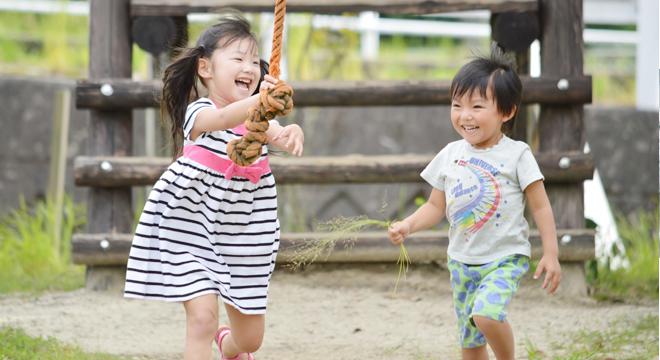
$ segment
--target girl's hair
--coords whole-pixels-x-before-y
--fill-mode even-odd
[[[477,56],[467,64],[463,65],[453,79],[451,85],[450,90],[451,100],[476,91],[477,89],[482,97],[486,98],[487,90],[490,88],[493,100],[496,104],[498,112],[503,115],[509,115],[515,108],[515,112],[512,118],[504,124],[505,131],[511,129],[521,102],[522,84],[515,70],[515,62],[510,58],[505,55],[504,50],[497,43],[493,42],[491,46],[491,52],[490,56]]]
[[[184,117],[188,104],[200,97],[197,84],[200,80],[197,72],[199,58],[210,58],[214,50],[223,48],[238,40],[249,39],[253,41],[256,47],[257,41],[256,36],[251,31],[249,22],[240,14],[232,12],[204,31],[197,40],[195,47],[179,49],[180,53],[174,61],[164,70],[161,100],[161,111],[163,120],[169,116],[173,146],[173,154],[175,158],[180,154],[182,146]],[[261,76],[255,92],[258,93],[259,85],[268,70],[268,63],[261,59]]]

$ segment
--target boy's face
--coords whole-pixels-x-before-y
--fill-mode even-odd
[[[248,97],[253,94],[259,82],[261,73],[259,59],[255,42],[249,38],[237,40],[214,51],[210,59],[201,58],[198,73],[203,78],[211,98],[223,106]]]
[[[476,148],[482,149],[491,147],[497,144],[502,136],[501,128],[503,123],[511,119],[515,113],[515,108],[511,114],[505,115],[499,113],[490,88],[487,90],[486,97],[482,97],[478,89],[465,93],[463,96],[454,98],[451,104],[451,119],[454,129],[467,141]]]

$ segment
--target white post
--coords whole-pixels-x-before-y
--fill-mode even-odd
[[[374,61],[378,58],[379,48],[379,38],[380,34],[378,30],[379,15],[377,12],[368,11],[364,12],[361,12],[359,16],[359,23],[358,27],[361,32],[361,57],[363,61]]]
[[[658,110],[659,106],[659,88],[658,90],[659,79],[658,75],[659,67],[658,59],[660,54],[659,50],[658,23],[660,15],[660,8],[658,0],[637,0],[637,31],[638,37],[636,55],[636,103],[638,109],[653,110]]]

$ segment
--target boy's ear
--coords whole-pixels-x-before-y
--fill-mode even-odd
[[[506,122],[512,119],[516,113],[517,109],[517,105],[516,107],[515,104],[510,113],[505,116],[503,122]]]
[[[211,77],[212,75],[211,68],[211,64],[208,58],[201,57],[198,59],[197,70],[198,76],[203,79],[207,79]]]

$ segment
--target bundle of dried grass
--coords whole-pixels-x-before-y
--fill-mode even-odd
[[[326,234],[325,236],[315,239],[308,239],[294,248],[289,265],[291,269],[296,270],[315,261],[320,258],[327,258],[338,243],[343,243],[345,248],[350,248],[355,244],[359,232],[367,230],[372,230],[376,229],[385,230],[389,228],[391,222],[387,221],[372,219],[365,216],[359,216],[355,217],[339,217],[318,225],[317,230]],[[397,263],[399,269],[394,291],[397,291],[400,280],[403,275],[404,279],[411,261],[403,242],[400,246],[400,251]]]

